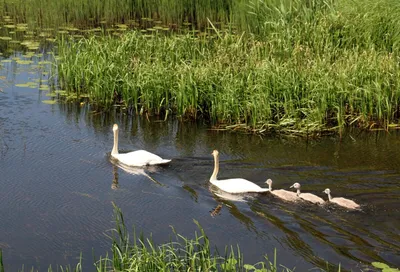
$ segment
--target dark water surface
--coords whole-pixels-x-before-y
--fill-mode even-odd
[[[302,139],[282,139],[214,131],[201,124],[181,123],[177,121],[157,122],[116,113],[105,115],[96,113],[86,106],[63,104],[50,105],[42,103],[48,92],[16,85],[39,78],[47,80],[46,66],[20,65],[14,61],[2,64],[1,74],[3,85],[0,95],[0,243],[7,272],[33,265],[43,271],[50,264],[75,264],[82,251],[85,267],[92,271],[92,248],[96,256],[103,255],[112,246],[105,233],[114,226],[112,200],[122,209],[128,226],[133,226],[147,234],[151,233],[156,243],[167,243],[172,234],[170,224],[181,234],[192,237],[196,227],[192,219],[198,220],[213,244],[223,250],[223,246],[239,244],[246,263],[257,263],[266,254],[272,258],[276,247],[278,262],[302,272],[315,267],[326,268],[327,261],[333,265],[341,264],[342,270],[370,271],[369,264],[373,261],[384,262],[400,268],[400,135],[397,131],[364,133],[350,132],[342,139],[332,137],[308,142]],[[219,149],[221,161],[220,178],[243,177],[264,186],[267,178],[273,179],[275,188],[287,188],[295,182],[301,182],[303,190],[326,198],[322,191],[329,186],[333,196],[343,196],[354,200],[362,205],[362,211],[347,211],[331,205],[323,207],[312,205],[286,203],[267,194],[242,195],[239,199],[227,200],[217,196],[210,188],[208,180],[213,170],[213,161],[210,153],[214,149]],[[120,127],[120,150],[144,149],[174,160],[169,166],[144,170],[124,169],[111,161],[109,155],[113,144],[112,123],[118,123]],[[214,217],[209,213],[222,204],[221,210]],[[152,182],[145,174],[149,175],[160,183]]]

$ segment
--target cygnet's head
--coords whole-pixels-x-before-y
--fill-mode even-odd
[[[269,185],[272,185],[272,180],[271,179],[267,179],[266,183]]]
[[[301,188],[299,187],[301,187],[299,183],[295,183],[291,186],[290,187],[290,188],[299,189]]]
[[[113,131],[114,131],[118,130],[118,126],[119,125],[115,124],[113,126]]]
[[[212,155],[214,156],[218,156],[219,154],[220,153],[216,150],[213,150]]]
[[[330,189],[328,188],[326,188],[323,192],[327,194],[330,194]]]

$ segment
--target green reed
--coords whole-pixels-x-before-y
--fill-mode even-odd
[[[211,1],[195,0],[60,0],[56,1],[48,0],[4,0],[0,6],[0,15],[7,15],[11,16],[20,22],[28,22],[32,25],[44,27],[52,27],[69,24],[78,25],[87,25],[98,24],[102,22],[113,23],[119,22],[121,23],[133,20],[140,22],[148,20],[158,20],[165,24],[176,24],[180,25],[186,22],[190,23],[196,27],[204,27],[207,22],[207,18],[219,22],[230,22],[234,14],[241,14],[247,12],[241,8],[246,7],[247,1],[243,0],[236,1],[228,0],[215,0]]]
[[[183,117],[204,117],[220,124],[232,125],[245,124],[247,128],[261,131],[270,129],[283,130],[294,133],[316,132],[333,128],[342,128],[346,125],[369,127],[389,127],[397,124],[400,96],[399,86],[400,66],[398,52],[390,52],[378,44],[339,47],[334,39],[315,40],[314,44],[303,38],[305,34],[299,33],[288,41],[272,35],[263,41],[252,35],[239,35],[223,32],[205,37],[192,34],[169,36],[156,34],[144,35],[139,32],[131,32],[117,38],[107,36],[84,39],[76,42],[61,39],[59,46],[58,74],[61,87],[71,92],[88,94],[94,104],[107,108],[117,103],[135,111],[159,114],[167,112]],[[326,26],[316,25],[315,31],[331,32]]]

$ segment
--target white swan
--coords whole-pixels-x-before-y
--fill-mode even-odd
[[[113,148],[111,152],[111,156],[119,161],[124,164],[130,166],[134,166],[139,167],[143,166],[152,165],[167,164],[172,160],[167,159],[163,159],[156,155],[145,150],[139,150],[127,153],[121,154],[118,153],[118,125],[114,124],[113,128],[114,136],[114,144]]]
[[[281,189],[277,190],[272,190],[272,181],[273,180],[269,179],[265,182],[269,185],[269,191],[275,196],[287,201],[295,201],[299,200],[296,193],[289,191]]]
[[[301,193],[300,190],[301,185],[299,183],[295,183],[289,188],[293,188],[297,189],[297,196],[304,200],[311,202],[315,204],[322,204],[326,202],[321,198],[313,194],[309,193]]]
[[[332,198],[330,194],[330,189],[328,188],[322,191],[328,195],[328,200],[331,202],[336,203],[336,204],[349,209],[359,209],[360,207],[360,205],[353,201],[352,200],[341,197],[338,197]]]
[[[214,170],[210,179],[210,183],[214,185],[220,189],[226,192],[233,194],[237,193],[260,192],[266,192],[270,190],[266,188],[263,188],[252,182],[245,179],[239,178],[228,179],[222,180],[218,180],[217,177],[219,169],[219,153],[216,149],[211,153],[214,157]]]

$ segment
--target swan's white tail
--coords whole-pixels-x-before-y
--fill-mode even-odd
[[[161,159],[163,160],[153,161],[149,162],[148,165],[154,165],[167,164],[172,161],[170,160],[172,159]]]

